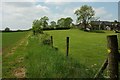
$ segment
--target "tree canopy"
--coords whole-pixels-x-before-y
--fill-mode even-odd
[[[58,26],[60,27],[64,27],[69,28],[72,23],[72,21],[73,21],[71,17],[66,17],[68,18],[60,18],[57,22]]]
[[[50,24],[51,28],[56,28],[56,22],[54,21],[52,21],[50,22],[51,26]]]
[[[32,25],[32,29],[34,34],[40,33],[44,33],[42,31],[42,29],[48,26],[48,22],[46,22],[50,19],[49,18],[45,16],[41,18],[38,20],[34,20]]]
[[[48,27],[48,22],[49,18],[46,16],[45,16],[41,18],[40,21],[42,24],[42,26],[43,28]]]
[[[9,32],[10,30],[10,28],[6,27],[5,30],[5,32]]]
[[[87,5],[83,5],[83,6],[76,10],[75,13],[77,17],[77,23],[82,23],[84,25],[84,29],[86,29],[88,23],[94,18],[95,12],[92,7]]]

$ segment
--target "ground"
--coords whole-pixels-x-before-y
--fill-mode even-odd
[[[79,77],[83,78],[94,77],[98,70],[101,66],[104,61],[107,57],[108,54],[107,49],[107,41],[106,36],[112,34],[117,35],[119,34],[114,33],[111,31],[104,31],[98,32],[100,31],[90,32],[86,32],[76,29],[73,29],[69,30],[60,30],[44,31],[45,34],[48,34],[48,36],[53,36],[53,46],[59,49],[57,51],[53,48],[49,46],[45,45],[42,45],[41,42],[45,37],[45,35],[44,34],[35,36],[33,36],[31,32],[21,33],[22,37],[15,36],[16,40],[17,41],[9,42],[11,40],[7,39],[6,38],[6,42],[3,43],[3,47],[6,44],[10,45],[11,49],[8,48],[7,51],[3,56],[3,77],[5,78],[14,77],[21,78],[28,77],[26,78],[50,77],[58,78],[63,77]],[[66,37],[69,37],[70,39],[70,50],[68,58],[70,59],[66,59]],[[5,40],[6,35],[3,34],[3,39],[1,40]],[[13,45],[13,42],[17,43]],[[81,76],[81,72],[85,72],[82,74]]]

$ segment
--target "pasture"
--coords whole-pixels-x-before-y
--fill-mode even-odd
[[[11,71],[12,70],[18,65],[19,65],[21,64],[17,64],[15,60],[16,58],[17,60],[19,55],[24,55],[22,53],[20,54],[17,52],[22,50],[19,49],[22,48],[22,47],[24,43],[24,41],[26,41],[25,37],[30,33],[28,32],[3,32],[2,35],[2,51],[3,49],[2,54],[2,63],[3,61],[2,66],[2,76],[3,78],[7,77],[8,78],[13,77]],[[13,54],[16,52],[18,54]]]
[[[42,34],[36,36],[30,35],[28,36],[30,37],[25,38],[24,34],[28,35],[28,33],[22,33],[21,35],[25,42],[16,49],[13,54],[3,59],[3,77],[6,78],[15,78],[13,77],[22,78],[20,77],[25,78],[23,77],[30,78],[93,78],[96,73],[101,66],[104,61],[107,57],[108,54],[107,49],[107,43],[106,36],[112,34],[119,35],[111,31],[102,31],[102,33],[100,32],[86,32],[76,29],[71,29],[69,30],[56,30],[44,31],[45,34]],[[59,49],[57,50],[56,50],[53,48],[51,46],[42,44],[42,40],[44,40],[45,36],[46,33],[47,35],[48,33],[47,38],[50,38],[50,35],[53,36],[53,42],[54,42],[53,46]],[[66,58],[66,37],[70,37],[70,50],[68,58]],[[16,42],[23,39],[21,39],[19,38]],[[5,45],[9,44],[6,42],[4,42]],[[106,72],[104,75],[106,76]],[[9,43],[9,38],[8,41]]]
[[[0,33],[0,48],[2,48],[2,33]]]
[[[106,58],[108,53],[107,50],[107,39],[106,37],[107,35],[116,34],[111,31],[104,31],[104,33],[89,32],[85,32],[77,29],[71,29],[73,30],[69,30],[57,31],[59,30],[53,31],[45,31],[46,33],[51,35],[53,36],[54,46],[57,47],[58,47],[58,49],[62,52],[65,57],[66,53],[66,38],[67,36],[70,37],[70,49],[69,56],[73,58],[79,62],[87,66],[92,67],[90,66],[95,65],[96,68],[99,68],[100,66]]]
[[[18,43],[22,40],[20,39],[24,38],[27,33],[28,32],[3,32],[2,35],[2,49],[4,54],[9,52],[11,49],[17,45],[18,45]]]

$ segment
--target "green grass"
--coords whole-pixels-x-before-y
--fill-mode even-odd
[[[107,35],[116,34],[111,31],[104,31],[104,33],[89,32],[85,32],[77,29],[73,29],[71,30],[59,30],[49,31],[45,31],[45,33],[52,35],[54,39],[54,46],[58,47],[59,49],[63,54],[65,57],[66,51],[66,38],[67,36],[70,37],[70,49],[69,56],[76,60],[80,63],[83,64],[88,67],[92,67],[94,64],[96,68],[93,68],[97,71],[101,66],[104,61],[107,57],[108,54],[107,49],[107,44],[106,37]]]
[[[76,29],[74,29],[70,30],[61,30],[45,31],[45,33],[52,35],[54,40],[54,46],[58,48],[58,50],[56,50],[50,46],[42,44],[42,40],[46,39],[51,37],[49,36],[46,37],[44,34],[39,36],[30,36],[28,40],[26,38],[26,41],[28,41],[28,45],[26,47],[25,44],[21,45],[15,52],[14,54],[9,57],[5,59],[3,59],[3,77],[6,78],[13,78],[15,77],[13,74],[14,69],[21,67],[25,67],[26,71],[26,77],[29,78],[93,78],[96,73],[101,66],[101,65],[107,57],[108,54],[107,49],[107,45],[106,36],[109,35],[113,34],[118,35],[110,31],[105,31],[101,33],[93,32],[86,32]],[[70,57],[66,58],[66,37],[69,36],[70,38],[70,51],[69,56]],[[22,58],[24,59],[21,61],[18,60]]]
[[[2,33],[2,46],[3,50],[2,59],[2,77],[5,78],[14,78],[15,76],[13,74],[14,69],[18,67],[20,67],[24,65],[24,62],[19,62],[19,60],[22,56],[24,59],[25,51],[25,47],[26,47],[24,43],[17,48],[16,49],[13,53],[13,54],[6,57],[7,54],[8,56],[8,52],[10,52],[12,48],[20,44],[21,40],[22,40],[30,33],[28,32],[8,32],[6,33]]]
[[[80,64],[76,61],[69,57],[67,58],[63,55],[62,54],[60,51],[56,51],[55,49],[50,46],[41,44],[41,40],[40,42],[36,37],[31,37],[29,40],[29,45],[27,46],[27,50],[28,52],[25,58],[27,73],[26,73],[28,78],[89,78],[94,76],[94,70],[91,68],[87,66],[84,66],[84,64]]]
[[[0,48],[2,48],[2,32],[0,32]]]
[[[2,63],[1,65],[2,61],[2,55],[0,54],[0,77],[2,77]],[[0,52],[1,54],[2,48],[2,33],[0,31]]]
[[[28,33],[26,32],[3,32],[2,35],[2,46],[3,52],[4,54],[10,51],[12,47],[13,47],[18,44],[16,43],[19,43],[19,40],[20,42],[22,38],[26,36],[25,35]]]

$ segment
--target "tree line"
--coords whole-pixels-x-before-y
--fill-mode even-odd
[[[49,29],[47,30],[52,29],[64,29],[62,28],[66,29],[70,29],[68,28],[72,27],[72,23],[73,21],[71,17],[63,18],[58,19],[58,21],[57,22],[53,21],[50,22],[50,25],[48,25],[49,18],[46,16],[42,17],[40,19],[34,20],[32,25],[33,33],[35,34],[39,33],[43,33],[42,30],[44,30]]]
[[[50,22],[50,25],[48,25],[48,20],[50,19],[46,16],[45,16],[37,20],[35,20],[33,21],[33,25],[32,26],[34,34],[37,33],[42,33],[42,30],[46,28],[55,28],[53,29],[60,28],[70,28],[75,24],[71,23],[74,21],[73,20],[71,17],[63,18],[58,19],[57,22],[53,21]],[[78,24],[82,23],[83,25],[83,29],[86,29],[87,25],[89,24],[91,20],[95,20],[96,19],[95,16],[95,12],[92,7],[87,5],[83,5],[83,6],[76,10],[74,14],[77,16],[77,24]]]
[[[73,27],[80,26],[83,30],[87,30],[88,26],[93,27],[90,29],[97,29],[92,25],[96,25],[93,23],[92,22],[92,21],[96,21],[100,18],[95,16],[95,12],[93,8],[92,7],[87,5],[84,5],[82,6],[76,10],[75,11],[74,13],[76,16],[77,17],[76,24],[73,23],[73,19],[71,17],[61,18],[56,21],[51,21],[49,25],[48,23],[49,19],[47,16],[44,16],[39,19],[34,20],[32,24],[32,29],[34,34],[43,33],[43,30],[47,30],[60,29],[69,29]],[[10,31],[10,29],[8,28],[6,28],[5,31]],[[115,25],[117,22],[118,21],[115,21]],[[100,27],[98,24],[97,27]],[[103,26],[102,24],[101,27]]]

